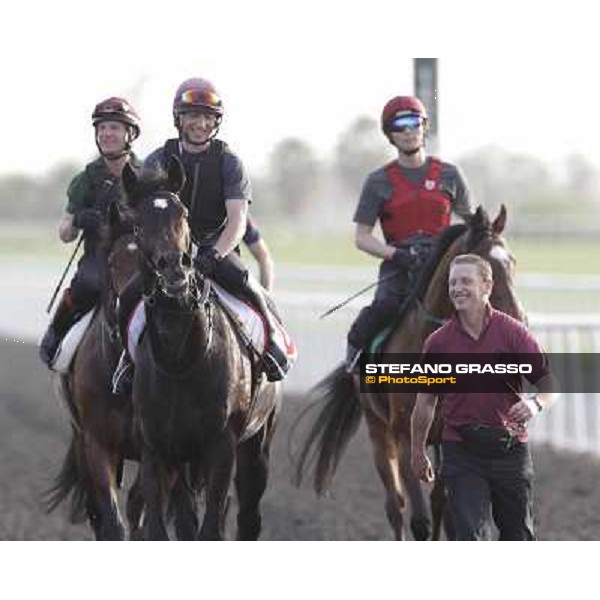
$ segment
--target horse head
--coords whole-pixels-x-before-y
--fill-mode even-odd
[[[153,294],[159,292],[170,298],[181,298],[187,296],[194,285],[194,273],[191,257],[191,235],[187,220],[188,211],[179,198],[179,194],[185,182],[185,174],[180,161],[175,156],[169,160],[166,178],[139,178],[130,166],[126,165],[123,170],[123,183],[126,194],[126,204],[133,213],[133,232],[137,246],[140,265],[140,270],[146,291]]]
[[[488,260],[492,267],[494,285],[490,299],[491,306],[521,321],[525,321],[525,314],[516,296],[514,289],[514,273],[516,262],[502,234],[505,228],[507,215],[506,207],[502,205],[496,218],[492,222],[485,210],[480,205],[471,218],[467,221],[468,231],[461,252],[477,254]]]

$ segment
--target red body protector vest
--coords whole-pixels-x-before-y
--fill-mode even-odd
[[[380,217],[381,225],[386,242],[396,246],[416,234],[435,236],[444,228],[450,225],[451,203],[447,195],[441,191],[440,187],[442,164],[439,159],[431,157],[428,171],[423,181],[418,184],[414,184],[403,175],[399,165],[395,160],[385,167],[385,172],[392,186],[392,194],[390,200],[385,202]]]

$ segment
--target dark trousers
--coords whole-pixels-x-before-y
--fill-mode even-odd
[[[94,307],[100,296],[102,287],[102,263],[99,249],[87,250],[78,262],[76,272],[70,283],[70,294],[74,309],[78,312],[86,312]]]
[[[398,313],[411,290],[411,282],[407,271],[392,264],[388,261],[384,261],[381,265],[379,271],[379,279],[387,278],[378,285],[372,304],[362,309],[350,329],[348,336],[348,343],[356,349],[364,349],[380,331],[390,324]]]
[[[526,541],[535,540],[533,521],[533,467],[528,444],[518,443],[504,458],[481,458],[466,450],[461,442],[444,442],[442,446],[443,454],[442,475],[446,488],[449,506],[455,524],[457,540],[480,540],[489,539],[490,516],[499,530],[499,540]]]

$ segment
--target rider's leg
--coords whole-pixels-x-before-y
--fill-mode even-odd
[[[372,304],[362,309],[357,318],[352,325],[347,338],[347,346],[346,367],[349,372],[357,370],[358,359],[362,351],[367,348],[376,335],[387,326],[391,324],[400,311],[409,292],[408,285],[408,274],[404,271],[384,260],[379,271],[379,280],[384,279],[377,288],[374,299]],[[397,277],[389,277],[395,272]]]
[[[41,359],[47,366],[51,366],[61,341],[73,324],[87,312],[93,309],[100,295],[100,276],[96,258],[93,254],[85,254],[78,263],[77,270],[72,280],[69,288],[65,290],[51,322],[40,343],[39,353]]]
[[[276,326],[275,320],[271,312],[268,308],[268,303],[265,291],[255,278],[250,275],[237,254],[232,252],[220,262],[214,274],[214,280],[235,295],[245,297],[261,314],[267,326],[268,332],[268,340],[266,350],[263,356],[263,364],[267,378],[271,381],[282,380],[289,368],[289,364],[287,358],[274,342],[273,338]]]
[[[113,393],[119,395],[128,395],[131,393],[134,371],[134,366],[127,348],[127,331],[130,319],[134,311],[142,296],[142,290],[141,277],[137,274],[132,277],[119,298],[118,311],[118,320],[120,336],[123,348],[119,362],[114,372],[112,381],[113,389]]]
[[[276,330],[277,324],[274,317],[268,307],[264,290],[257,280],[251,274],[247,280],[246,296],[251,303],[258,309],[265,320],[268,330],[268,342],[264,357],[265,363],[265,371],[269,381],[278,381],[284,378],[290,367],[287,357],[285,354],[274,341],[274,334]]]

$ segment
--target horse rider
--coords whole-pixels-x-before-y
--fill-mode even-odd
[[[552,403],[554,382],[547,357],[540,345],[525,325],[508,315],[492,308],[489,301],[493,285],[492,268],[488,261],[475,254],[463,254],[454,258],[449,269],[449,295],[455,309],[454,317],[425,340],[422,355],[451,355],[463,361],[467,355],[486,356],[494,363],[502,355],[511,356],[512,363],[519,354],[525,354],[532,367],[525,377],[541,392],[531,397],[522,393],[522,380],[518,379],[508,388],[495,389],[490,381],[484,382],[485,393],[458,391],[418,394],[411,421],[412,437],[411,464],[417,475],[424,481],[433,482],[434,475],[431,463],[426,453],[426,441],[435,415],[436,405],[440,400],[443,424],[442,439],[442,474],[458,541],[487,539],[489,518],[492,514],[502,540],[533,540],[533,467],[527,440],[527,423]]]
[[[420,100],[413,96],[397,96],[388,101],[382,111],[381,126],[384,134],[397,151],[397,159],[370,173],[364,184],[355,215],[355,245],[359,250],[383,260],[379,270],[379,281],[372,304],[362,309],[349,332],[346,365],[348,371],[354,371],[361,351],[367,347],[377,333],[392,322],[409,294],[420,267],[424,264],[436,237],[450,222],[452,212],[464,219],[472,213],[472,205],[467,185],[459,169],[454,165],[427,154],[425,149],[428,120],[426,109]],[[372,231],[379,220],[385,242],[381,241]]]
[[[73,242],[82,232],[85,249],[69,287],[64,292],[50,324],[41,341],[39,350],[42,361],[50,367],[61,341],[68,330],[78,319],[95,306],[100,294],[102,282],[102,262],[99,247],[99,228],[108,221],[108,206],[122,196],[121,175],[124,165],[128,162],[135,168],[141,168],[141,164],[132,151],[132,144],[140,133],[140,119],[137,113],[125,98],[111,97],[96,105],[91,116],[99,156],[72,180],[67,190],[68,201],[65,213],[59,225],[59,238],[65,243]]]
[[[274,264],[270,250],[266,242],[262,236],[254,219],[250,214],[248,214],[246,228],[242,240],[257,263],[259,270],[259,281],[263,288],[272,293],[274,282]]]
[[[189,210],[189,223],[196,250],[194,262],[197,271],[214,280],[232,294],[245,298],[260,312],[268,328],[268,340],[263,358],[263,367],[269,381],[282,380],[289,368],[288,359],[273,341],[275,326],[274,318],[268,308],[264,290],[240,260],[238,246],[246,230],[248,205],[251,201],[251,187],[249,178],[239,157],[231,151],[225,142],[216,138],[224,112],[222,100],[211,82],[202,78],[192,78],[185,81],[178,87],[173,102],[173,119],[179,137],[171,139],[148,156],[144,164],[144,171],[152,173],[164,172],[169,158],[176,155],[185,168],[186,182],[181,193],[182,200]],[[122,333],[129,316],[141,298],[140,281],[134,278],[121,297],[119,309]],[[133,367],[130,357],[125,351],[113,377],[113,392],[127,394],[131,386]]]

